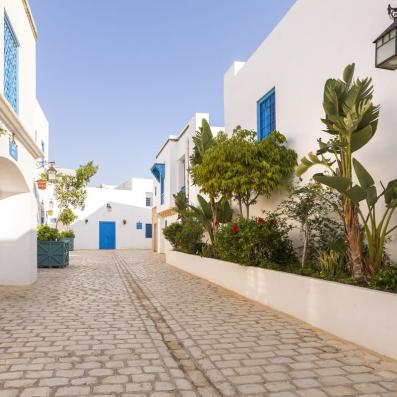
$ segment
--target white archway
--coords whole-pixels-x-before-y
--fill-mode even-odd
[[[29,187],[22,173],[15,163],[8,159],[0,156],[0,199],[16,194],[30,192]]]
[[[37,224],[37,201],[34,192],[29,189],[29,186],[22,172],[14,162],[6,158],[0,156],[0,284],[7,285],[14,285],[29,284],[35,281],[37,272],[37,236],[36,232]]]

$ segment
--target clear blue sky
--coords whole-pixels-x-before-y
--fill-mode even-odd
[[[38,97],[50,124],[50,158],[60,166],[73,168],[92,159],[101,167],[93,183],[117,184],[131,177],[149,177],[154,157],[168,135],[177,133],[195,112],[209,112],[212,125],[223,125],[223,75],[233,61],[247,59],[293,4],[295,0],[112,0],[29,0],[39,33],[37,61],[38,79]]]

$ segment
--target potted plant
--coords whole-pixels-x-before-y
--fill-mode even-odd
[[[73,231],[71,230],[67,230],[60,233],[61,241],[67,242],[68,243],[69,251],[73,251],[74,249],[74,241],[75,235]]]
[[[58,230],[45,225],[39,225],[37,236],[37,259],[38,267],[66,267],[69,263],[69,244],[66,242],[61,240]]]

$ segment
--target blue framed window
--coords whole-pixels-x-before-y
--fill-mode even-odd
[[[141,222],[137,222],[136,225],[136,229],[138,230],[142,230],[142,223]]]
[[[44,154],[45,152],[45,144],[43,140],[41,140],[41,150]]]
[[[257,119],[258,127],[257,125],[258,135],[258,140],[262,140],[271,134],[276,128],[276,104],[275,87],[257,102]]]
[[[19,55],[19,45],[18,41],[7,16],[5,14],[4,19],[4,95],[17,114],[18,113],[19,95]]]
[[[152,238],[152,224],[145,224],[145,238]]]

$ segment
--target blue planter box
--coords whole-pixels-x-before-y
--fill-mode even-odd
[[[62,241],[37,241],[37,263],[39,268],[46,267],[62,268],[69,265],[69,243]]]
[[[69,251],[73,251],[74,249],[74,237],[66,237],[62,238],[63,239],[61,240],[67,243],[68,243],[69,249]]]

